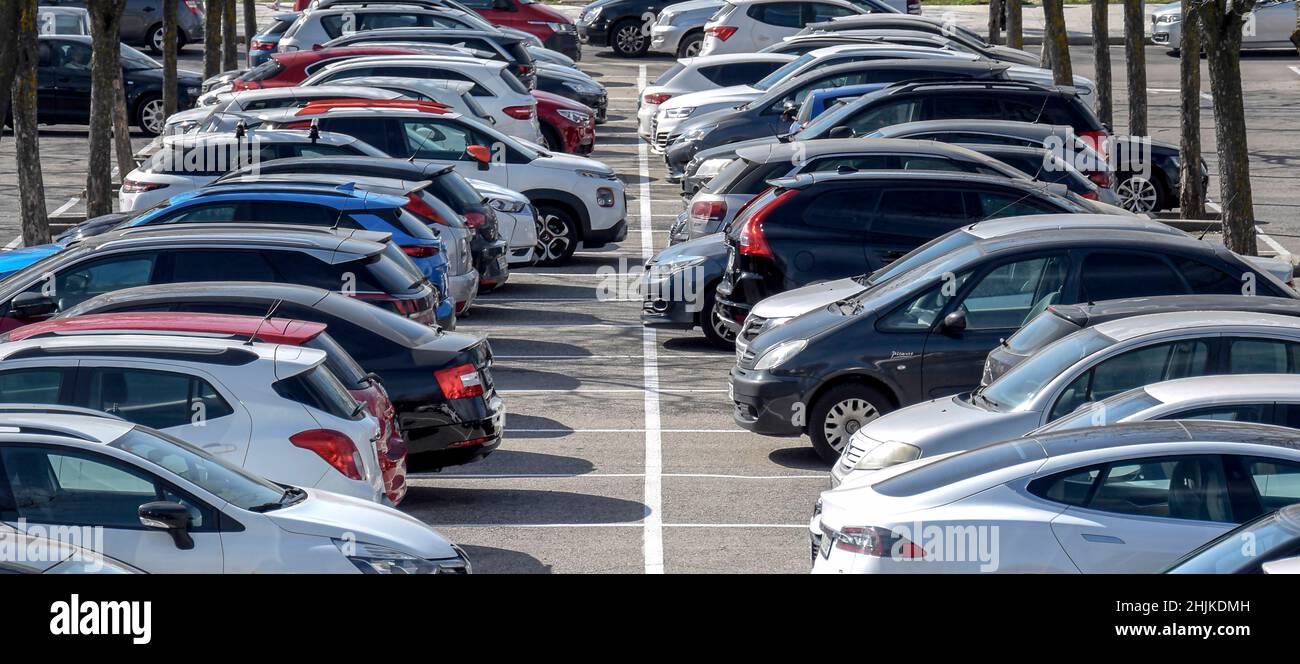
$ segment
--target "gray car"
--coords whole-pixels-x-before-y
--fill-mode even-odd
[[[204,41],[204,26],[205,16],[203,3],[198,0],[127,0],[121,23],[121,41],[132,45],[148,47],[155,55],[163,52],[163,29],[162,22],[164,1],[177,3],[178,51],[187,45]],[[89,0],[42,0],[42,5],[53,7],[86,7]]]
[[[672,54],[678,58],[688,58],[698,56],[704,39],[704,24],[725,4],[720,0],[692,0],[667,6],[659,14],[657,20],[651,27],[651,37],[650,50]]]

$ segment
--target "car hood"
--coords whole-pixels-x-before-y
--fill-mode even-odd
[[[761,92],[748,85],[739,85],[714,89],[692,92],[671,98],[660,105],[660,109],[669,109],[685,107],[698,107],[704,105],[714,106],[724,103],[735,105],[747,102],[761,95]]]
[[[854,436],[854,440],[861,443],[901,442],[922,448],[922,458],[945,453],[970,449],[985,444],[1021,436],[1037,424],[1038,413],[997,412],[974,405],[965,397],[949,396],[919,403],[883,415],[863,426]]]
[[[514,190],[488,182],[482,180],[472,179],[467,179],[473,188],[480,193],[514,201],[527,203],[528,199],[520,193]]]
[[[760,138],[752,139],[730,143],[699,151],[694,157],[701,163],[710,159],[717,158],[735,158],[737,151],[744,148],[779,142],[778,138],[765,136]]]
[[[578,81],[592,86],[603,87],[598,81],[580,70],[562,65],[549,62],[540,62],[536,64],[537,72],[541,75],[567,80]]]
[[[655,255],[652,261],[656,263],[665,263],[695,257],[702,257],[712,260],[725,262],[728,256],[728,250],[723,232],[709,235],[679,243],[666,248]]]
[[[585,170],[613,176],[614,172],[610,167],[596,160],[564,153],[548,152],[547,155],[533,162],[546,167],[570,171],[579,170]]]
[[[765,298],[752,308],[753,315],[769,319],[795,317],[854,295],[863,291],[865,287],[851,278],[846,278],[802,287]]]
[[[200,107],[178,112],[166,118],[166,127],[174,127],[185,122],[201,122],[207,118],[212,112],[212,107]]]
[[[1170,14],[1176,14],[1181,16],[1181,2],[1176,2],[1159,6],[1149,13],[1154,16],[1162,16]]]
[[[988,52],[996,59],[1003,62],[1028,65],[1036,68],[1040,65],[1039,57],[1018,49],[1005,46],[996,45],[988,48]]]
[[[528,11],[536,15],[540,15],[536,18],[543,18],[555,23],[568,24],[572,23],[571,19],[563,13],[542,3],[534,3],[529,5]]]
[[[306,489],[309,497],[295,505],[265,513],[270,520],[285,531],[304,535],[333,538],[354,537],[356,541],[384,546],[426,559],[441,559],[457,557],[457,552],[448,541],[424,523],[395,509],[360,499],[315,489]]]
[[[670,5],[660,12],[661,17],[665,14],[675,16],[690,12],[706,13],[710,15],[725,3],[720,0],[692,0]]]

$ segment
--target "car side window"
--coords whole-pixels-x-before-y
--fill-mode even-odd
[[[92,367],[85,370],[84,381],[85,407],[109,413],[134,423],[157,429],[163,429],[213,421],[233,414],[233,409],[211,384],[201,378],[184,374],[144,369],[109,367]]]
[[[1273,423],[1270,414],[1272,410],[1271,404],[1262,403],[1238,404],[1192,408],[1167,414],[1157,419],[1164,420],[1200,420],[1229,421],[1259,423]]]
[[[390,121],[374,118],[325,118],[320,120],[319,127],[322,132],[335,132],[351,136],[389,154],[394,154],[395,145],[390,139]],[[396,155],[405,157],[410,155]]]
[[[245,221],[272,224],[284,224],[331,227],[343,216],[336,210],[320,205],[287,201],[256,201],[244,203],[240,215],[241,221]]]
[[[747,11],[748,16],[761,23],[779,27],[796,28],[803,27],[804,23],[802,11],[803,3],[789,2],[751,5]]]
[[[112,256],[71,266],[56,275],[54,295],[59,310],[65,310],[93,297],[109,292],[146,285],[153,282],[154,269],[158,255],[150,251]],[[40,291],[46,284],[42,282],[35,285],[31,290]]]
[[[878,207],[880,212],[874,225],[873,235],[878,236],[879,241],[921,244],[970,221],[972,214],[966,209],[964,193],[959,190],[934,188],[926,189],[915,189],[899,187],[886,189],[882,194]]]
[[[1173,379],[1208,374],[1210,349],[1208,340],[1192,339],[1153,345],[1128,351],[1104,360],[1077,377],[1062,391],[1050,413],[1049,420],[1054,420],[1070,413],[1086,403],[1105,399],[1135,387]]]
[[[1076,469],[1033,480],[1027,485],[1027,490],[1032,494],[1053,502],[1076,506],[1086,505],[1092,493],[1093,488],[1104,467]]]
[[[0,372],[0,402],[5,403],[40,404],[60,404],[64,386],[72,370],[64,367],[35,367],[31,368],[17,369]]]
[[[858,170],[881,170],[891,168],[893,161],[892,157],[880,155],[861,155],[859,156],[829,157],[817,159],[811,162],[808,167],[799,172],[825,172],[834,171],[842,167]],[[933,170],[926,166],[924,170]]]
[[[1255,338],[1251,339],[1235,338],[1227,341],[1229,374],[1281,374],[1300,373],[1300,344],[1282,340]]]
[[[1006,263],[985,274],[969,291],[957,307],[965,312],[968,330],[1017,329],[1031,316],[1044,310],[1059,298],[1068,271],[1065,256],[1051,256]]]
[[[151,221],[149,225],[164,225],[203,222],[213,222],[234,221],[238,216],[239,203],[227,203],[219,202],[190,206],[171,212],[165,213]]]
[[[931,100],[926,120],[996,118],[1001,120],[1001,109],[996,99],[971,95],[945,95]]]
[[[938,320],[938,316],[947,306],[969,277],[971,273],[964,273],[947,282],[936,284],[880,319],[876,326],[878,330],[886,332],[918,332],[930,330]]]
[[[1292,462],[1266,458],[1252,457],[1242,457],[1241,460],[1246,474],[1251,480],[1264,511],[1272,511],[1300,501],[1300,464]]]
[[[887,126],[911,122],[918,119],[920,107],[920,103],[915,100],[901,100],[887,102],[847,120],[844,125],[859,135],[873,132]]]
[[[1128,515],[1230,523],[1235,521],[1228,477],[1221,457],[1217,455],[1184,455],[1117,462],[1110,464],[1091,498],[1084,507],[1105,512]]]
[[[981,191],[976,194],[982,212],[981,219],[990,219],[1014,216],[1060,213],[1059,209],[1028,195],[1014,195],[1007,193]]]
[[[451,123],[418,120],[400,121],[405,154],[412,155],[419,159],[458,161],[466,161],[470,159],[466,148],[477,143],[475,134],[467,127]]]
[[[815,23],[828,21],[838,17],[856,15],[856,12],[841,6],[822,3],[807,3],[806,10],[808,15],[805,19],[805,23]]]
[[[1193,292],[1200,294],[1229,294],[1238,295],[1245,294],[1247,281],[1254,276],[1253,272],[1234,275],[1214,266],[1209,265],[1196,260],[1185,258],[1177,258],[1173,260],[1179,271],[1187,281]]]
[[[854,188],[828,191],[818,196],[805,210],[802,216],[803,223],[807,226],[866,234],[871,226],[871,219],[875,210],[875,199],[880,195],[878,191],[858,189]]]
[[[1159,256],[1141,253],[1115,253],[1095,252],[1085,258],[1080,272],[1084,301],[1097,301],[1145,296],[1174,295],[1186,294],[1187,290],[1178,274]]]
[[[271,282],[278,281],[277,276],[261,252],[256,251],[231,249],[227,250],[214,249],[177,252],[173,255],[172,266],[169,282],[180,283],[229,280]]]

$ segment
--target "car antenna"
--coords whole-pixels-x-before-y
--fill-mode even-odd
[[[309,127],[308,136],[312,144],[315,144],[319,141],[320,137],[319,118],[313,118],[310,123]]]
[[[419,153],[430,141],[431,137],[427,135],[422,137],[420,142],[413,150],[407,161],[412,164],[413,164]]]
[[[260,328],[275,314],[282,302],[282,299],[276,299],[271,305],[268,311],[260,321],[255,329],[248,339],[245,341],[244,345],[251,346],[254,342],[260,332]]]

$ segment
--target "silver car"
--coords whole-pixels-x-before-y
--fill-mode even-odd
[[[704,24],[725,4],[720,0],[692,0],[663,8],[655,24],[651,26],[651,39],[650,50],[670,53],[679,58],[686,58],[698,56],[704,40]]]
[[[1247,15],[1243,30],[1241,49],[1279,49],[1294,50],[1295,46],[1290,40],[1292,32],[1297,28],[1296,0],[1257,0],[1252,12]],[[1153,9],[1147,35],[1153,44],[1166,46],[1171,54],[1177,54],[1180,50],[1182,15],[1180,2],[1175,2]]]

